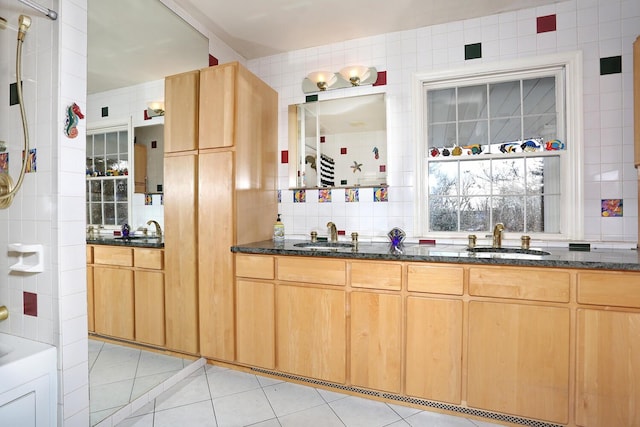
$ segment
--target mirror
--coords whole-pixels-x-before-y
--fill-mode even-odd
[[[386,102],[384,93],[318,101],[289,106],[289,184],[290,188],[326,188],[386,185],[387,149],[386,114]]]
[[[134,151],[135,173],[135,193],[155,194],[159,194],[163,193],[163,165],[164,143],[164,124],[153,125],[134,128]]]
[[[155,125],[159,118],[141,123],[143,110],[147,102],[162,99],[161,92],[146,83],[162,80],[166,76],[205,67],[208,63],[209,51],[208,39],[159,0],[109,0],[88,0],[87,5],[87,97],[95,96],[99,101],[98,107],[110,107],[111,116],[100,116],[100,108],[87,111],[87,127],[100,127],[106,122],[132,122],[133,129],[128,129],[128,136],[133,135],[140,146],[146,146],[146,155],[136,156],[134,144],[128,144],[128,160],[134,162],[146,159],[146,173],[137,182],[143,192],[160,193],[163,182],[163,125]],[[96,353],[90,354],[91,372],[89,383],[92,426],[119,409],[122,404],[127,404],[132,395],[143,394],[166,379],[166,372],[158,369],[157,357],[134,359],[139,364],[126,366],[116,357],[117,376],[110,373],[97,374],[95,367],[101,367]],[[140,194],[131,195],[127,192],[136,185],[135,176],[130,179],[124,187],[132,227],[143,225],[150,219],[157,219],[163,225],[163,206],[154,200],[162,197],[153,195],[153,205],[148,205]],[[125,373],[134,371],[140,378],[123,377]],[[181,368],[184,362],[176,362]],[[142,169],[135,165],[134,170]],[[114,224],[120,223],[116,218]]]

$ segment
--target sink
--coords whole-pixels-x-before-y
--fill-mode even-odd
[[[546,256],[551,255],[550,252],[534,249],[525,249],[514,247],[504,247],[500,248],[486,247],[476,247],[474,248],[468,248],[467,251],[469,255],[482,258],[520,259],[523,260],[539,260]]]
[[[294,246],[307,249],[324,250],[333,250],[353,248],[355,246],[351,243],[345,242],[305,242],[294,244]]]

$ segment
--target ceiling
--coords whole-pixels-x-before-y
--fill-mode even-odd
[[[243,57],[250,59],[357,38],[410,29],[559,2],[560,0],[353,0],[348,1],[326,0],[248,0],[238,1],[218,0],[172,0]],[[206,66],[208,61],[192,43],[199,33],[178,18],[158,0],[88,0],[88,92],[93,93],[159,79],[170,74]]]

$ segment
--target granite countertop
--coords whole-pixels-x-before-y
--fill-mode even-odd
[[[230,247],[233,253],[283,255],[375,260],[416,261],[450,263],[547,267],[640,271],[640,257],[637,250],[625,249],[592,249],[588,251],[578,251],[561,248],[539,248],[532,245],[532,249],[541,249],[550,253],[550,255],[535,255],[507,253],[469,253],[464,245],[422,245],[411,243],[405,244],[401,251],[395,251],[386,243],[359,243],[357,248],[312,249],[296,246],[296,244],[311,242],[300,240],[287,240],[283,243],[276,243],[269,240]]]
[[[156,248],[164,248],[164,239],[162,238],[136,236],[133,238],[124,239],[111,236],[99,236],[92,238],[87,238],[85,242],[89,245],[103,245],[118,246],[133,247]]]

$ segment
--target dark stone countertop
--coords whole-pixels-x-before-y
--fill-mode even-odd
[[[640,271],[640,257],[637,250],[625,249],[592,249],[588,251],[578,251],[561,248],[541,248],[533,246],[532,249],[541,249],[552,254],[542,256],[505,253],[470,253],[463,245],[420,245],[416,243],[406,243],[401,251],[395,251],[386,243],[359,243],[357,248],[313,249],[293,246],[306,241],[300,240],[287,240],[283,243],[276,243],[270,240],[234,246],[230,250],[235,253],[322,257],[357,259],[448,263],[543,267]]]
[[[100,245],[119,246],[132,247],[153,248],[157,248],[161,249],[164,248],[164,238],[157,239],[159,238],[137,236],[130,239],[123,239],[110,236],[100,236],[91,239],[89,238],[86,239],[86,244],[91,245]]]

